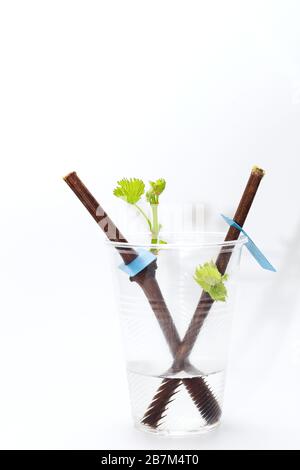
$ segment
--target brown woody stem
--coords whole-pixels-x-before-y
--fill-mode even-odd
[[[176,353],[172,368],[173,373],[182,370],[187,359],[192,350],[203,324],[214,302],[214,301],[207,293],[203,291],[187,331]],[[261,180],[264,175],[264,171],[258,167],[254,167],[251,172],[250,176],[239,204],[234,216],[234,220],[242,227],[243,226],[251,207]],[[165,410],[171,398],[172,390],[170,386],[170,395],[165,393],[160,400],[160,391],[161,387],[167,388],[167,383],[165,379],[157,391],[145,414],[143,422],[148,425],[147,418],[150,409],[155,418],[157,424],[161,418],[159,410]],[[220,272],[224,275],[232,253],[229,245],[222,247],[217,259],[216,263]],[[239,230],[231,226],[228,231],[224,241],[233,241],[237,240],[240,234]]]

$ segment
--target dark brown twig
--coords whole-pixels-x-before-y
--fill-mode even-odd
[[[174,361],[171,370],[173,372],[178,372],[183,369],[186,360],[191,352],[203,324],[214,302],[214,301],[207,293],[203,291],[196,309],[186,333],[176,353]],[[258,188],[264,173],[262,169],[254,167],[251,172],[250,176],[233,219],[242,227],[245,221],[251,207]],[[143,423],[155,428],[161,419],[160,410],[165,410],[167,402],[168,404],[172,397],[172,386],[167,384],[167,380],[171,381],[174,379],[164,379],[161,385],[155,395],[143,418]],[[222,247],[217,259],[216,263],[220,272],[224,275],[231,256],[233,247],[228,245]],[[240,234],[239,230],[231,226],[229,229],[225,238],[225,242],[237,240]],[[161,388],[170,392],[161,395]],[[205,404],[204,394],[200,404]],[[194,381],[194,378],[191,378],[186,380]],[[208,409],[210,408],[210,404],[208,404]]]
[[[173,357],[174,357],[180,345],[181,340],[162,294],[155,276],[155,272],[157,267],[156,261],[154,261],[138,274],[130,278],[131,281],[136,282],[142,289],[156,317],[168,344]],[[109,240],[113,242],[120,242],[126,245],[128,242],[103,209],[79,178],[75,171],[64,177],[65,181],[83,204],[106,235]],[[193,382],[188,381],[186,387],[197,408],[201,413],[203,408],[200,402],[198,393],[199,389],[205,389],[210,411],[206,411],[206,419],[211,423],[215,422],[218,418],[220,414],[220,408],[213,394],[206,385],[205,381],[201,377],[195,378]],[[129,247],[116,247],[124,261],[127,265],[139,255],[134,249]],[[171,381],[165,390],[161,391],[160,397],[163,397],[173,389],[173,394],[178,386],[177,381]],[[187,359],[184,367],[188,370],[191,366]],[[166,410],[167,404],[164,405]]]

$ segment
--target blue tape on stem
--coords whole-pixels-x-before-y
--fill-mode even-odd
[[[156,260],[156,256],[154,254],[147,250],[141,249],[138,250],[138,255],[131,263],[127,264],[127,265],[123,263],[119,265],[119,269],[120,269],[126,273],[131,277],[135,276],[137,274],[150,264],[155,260]]]
[[[245,235],[248,239],[246,246],[247,248],[262,268],[275,272],[276,272],[276,270],[267,259],[264,255],[255,244],[253,241],[241,226],[238,224],[232,219],[222,214],[221,215],[226,222],[231,226],[235,227],[236,228]]]

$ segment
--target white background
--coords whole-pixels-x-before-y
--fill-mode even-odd
[[[300,6],[298,1],[151,1],[1,0],[0,5],[0,90],[1,168],[0,172],[1,224],[0,266],[1,283],[0,366],[0,448],[97,448],[101,449],[172,448],[299,448],[300,336],[299,296],[300,226],[299,204],[300,106]],[[245,252],[242,264],[240,290],[235,317],[223,423],[218,432],[192,440],[155,439],[132,429],[122,351],[102,234],[60,177],[75,169],[113,216],[116,206],[111,192],[116,180],[124,176],[151,178],[165,177],[169,182],[164,201],[204,201],[207,209],[207,228],[226,229],[219,219],[219,211],[232,215],[253,163],[261,166],[267,171],[246,227],[279,270],[277,275],[260,270]]]

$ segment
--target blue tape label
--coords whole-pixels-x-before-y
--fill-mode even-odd
[[[135,276],[137,274],[150,264],[155,260],[156,260],[156,256],[154,254],[147,250],[141,249],[138,250],[139,255],[130,263],[126,265],[127,264],[121,263],[123,264],[119,265],[119,269],[120,269],[126,273],[131,277]]]
[[[276,272],[276,270],[259,249],[243,228],[232,219],[222,214],[221,215],[226,222],[231,226],[235,227],[236,228],[245,235],[248,239],[246,246],[252,255],[260,265],[263,269],[269,270],[275,272]]]

